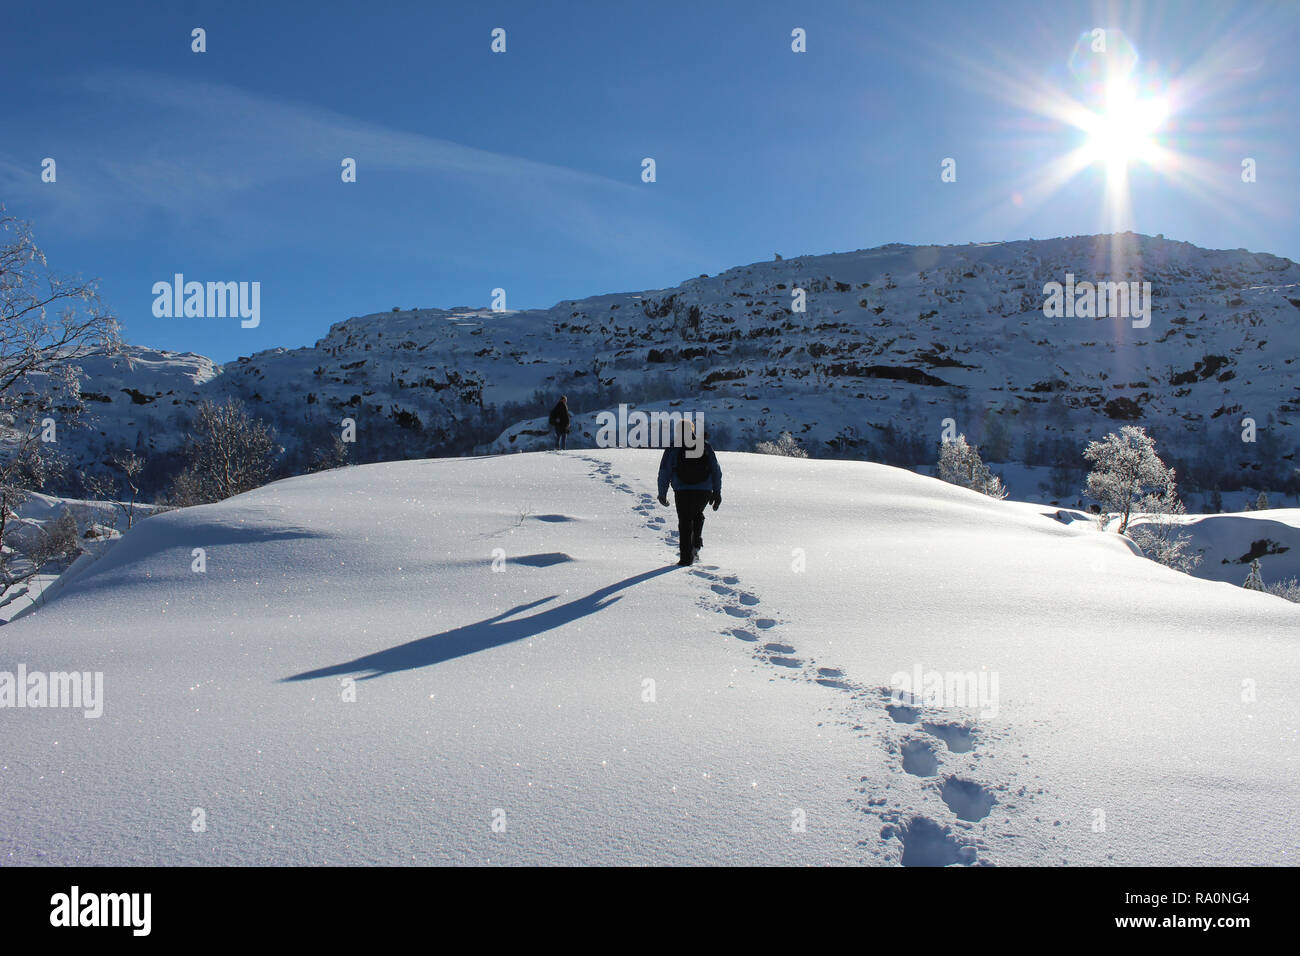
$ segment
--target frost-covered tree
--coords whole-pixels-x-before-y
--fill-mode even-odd
[[[94,353],[115,350],[120,343],[117,321],[100,303],[94,284],[59,275],[50,269],[27,224],[0,212],[0,481],[12,480],[16,475],[49,468],[34,459],[48,457],[52,444],[47,429],[71,427],[82,409],[77,361]]]
[[[1264,591],[1266,590],[1262,577],[1260,565],[1258,558],[1252,560],[1249,573],[1247,578],[1243,585],[1245,589]]]
[[[1162,503],[1168,505],[1176,500],[1174,470],[1165,466],[1157,454],[1154,441],[1141,426],[1124,426],[1118,435],[1110,432],[1101,442],[1090,441],[1083,454],[1094,466],[1086,481],[1086,493],[1100,502],[1104,510],[1118,513],[1120,517],[1119,533],[1125,534],[1132,514],[1136,511],[1163,513]]]
[[[978,446],[969,445],[962,433],[955,439],[941,442],[938,465],[939,477],[944,481],[973,490],[997,499],[1005,499],[1008,493],[999,478],[991,473],[980,457]]]
[[[0,595],[38,570],[22,539],[24,530],[16,512],[31,491],[39,490],[63,470],[63,462],[55,452],[57,432],[74,426],[82,409],[78,360],[95,353],[116,350],[120,344],[117,321],[99,301],[94,284],[52,272],[27,223],[0,212]]]
[[[808,458],[808,452],[799,446],[794,437],[789,431],[781,432],[776,441],[759,441],[754,448],[757,453],[799,458]]]
[[[113,458],[112,465],[121,473],[125,487],[125,500],[118,503],[125,513],[127,520],[127,526],[128,530],[132,528],[134,522],[136,506],[136,500],[140,491],[140,479],[146,464],[145,460],[132,452],[126,452]]]
[[[176,478],[170,495],[171,503],[184,506],[218,501],[259,487],[269,479],[274,462],[274,445],[269,426],[250,415],[241,401],[232,398],[219,405],[206,400],[200,404],[186,450],[190,463]]]

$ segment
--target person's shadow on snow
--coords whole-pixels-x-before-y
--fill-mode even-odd
[[[672,564],[641,573],[601,588],[582,598],[521,618],[513,616],[555,599],[555,595],[517,606],[484,620],[418,639],[343,663],[304,672],[284,678],[280,682],[300,681],[340,675],[361,675],[359,679],[369,679],[387,674],[436,664],[534,636],[602,610],[622,598],[615,593],[676,568]]]

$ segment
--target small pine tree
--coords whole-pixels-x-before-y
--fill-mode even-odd
[[[944,481],[973,490],[997,499],[1005,499],[1008,493],[1000,479],[992,474],[980,457],[978,447],[969,444],[962,433],[954,440],[945,441],[941,444],[938,464],[939,476]]]
[[[1259,559],[1257,558],[1252,561],[1248,577],[1243,585],[1245,589],[1261,591],[1266,591],[1262,576]]]
[[[1261,491],[1258,496],[1255,503],[1254,510],[1258,511],[1267,510],[1269,509],[1269,501],[1267,495],[1264,491]]]

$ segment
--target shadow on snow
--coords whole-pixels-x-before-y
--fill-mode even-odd
[[[391,673],[433,665],[534,636],[600,611],[621,598],[616,592],[632,587],[649,579],[675,569],[673,564],[637,574],[601,588],[580,599],[520,618],[514,616],[556,599],[554,595],[514,607],[490,618],[418,639],[342,663],[304,672],[282,679],[282,682],[309,680],[333,676],[362,674],[361,679],[369,679]]]

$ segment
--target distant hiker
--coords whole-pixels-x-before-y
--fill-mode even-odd
[[[551,428],[556,432],[556,450],[565,449],[567,445],[567,436],[570,426],[571,418],[567,403],[567,396],[562,396],[551,411],[548,420]]]
[[[666,492],[670,484],[674,491],[677,514],[680,551],[679,565],[688,566],[695,561],[702,546],[702,531],[705,507],[711,504],[715,512],[721,503],[722,473],[716,456],[710,445],[697,436],[690,421],[682,420],[678,435],[678,446],[666,448],[661,459],[658,475],[658,501],[665,506],[669,505]]]

